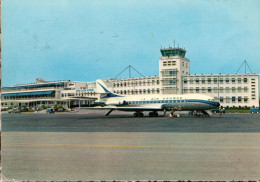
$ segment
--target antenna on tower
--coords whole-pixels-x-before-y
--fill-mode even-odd
[[[122,73],[128,69],[129,73],[129,78],[133,77],[132,76],[131,73],[131,69],[132,69],[141,76],[144,77],[144,75],[143,75],[132,66],[130,65],[128,66],[124,69],[116,76],[114,77],[116,78],[122,74]]]
[[[235,74],[237,74],[239,70],[240,70],[243,65],[245,66],[245,75],[246,73],[246,68],[248,67],[252,75],[252,71],[246,60],[245,59]]]

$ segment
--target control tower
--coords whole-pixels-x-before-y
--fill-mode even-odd
[[[160,49],[162,56],[159,61],[159,73],[161,88],[161,93],[164,94],[182,94],[182,77],[190,74],[190,68],[189,61],[186,57],[185,59],[186,50],[182,48],[174,48],[170,47],[168,48]]]

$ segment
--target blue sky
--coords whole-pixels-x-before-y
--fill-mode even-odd
[[[235,73],[243,61],[247,60],[253,72],[260,73],[260,0],[254,0],[247,1],[241,0],[197,0],[193,1],[177,0],[146,1],[140,0],[123,1],[119,0],[43,0],[2,0],[2,86],[11,86],[15,84],[35,82],[35,78],[44,78],[50,80],[94,81],[100,78],[113,78],[130,64],[145,76],[158,75],[160,51],[161,47],[173,46],[174,41],[187,50],[186,57],[190,59],[191,69],[191,74],[230,73]],[[121,77],[127,77],[129,73],[125,72]],[[132,76],[139,76],[137,73]]]

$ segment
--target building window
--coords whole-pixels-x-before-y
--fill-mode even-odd
[[[184,78],[184,84],[187,84],[187,78]]]
[[[241,102],[242,100],[241,96],[238,96],[238,102]]]
[[[244,98],[244,102],[248,102],[248,99],[246,95]]]
[[[208,92],[211,93],[212,91],[211,87],[208,87]]]
[[[226,97],[226,103],[229,103],[230,102],[230,98],[228,97]]]
[[[190,93],[194,93],[193,87],[190,87]]]
[[[208,83],[210,84],[211,82],[211,78],[207,78]]]
[[[232,97],[232,102],[235,102],[236,100],[236,99],[233,95]]]
[[[238,83],[241,83],[241,78],[236,79],[238,80]]]
[[[202,84],[205,84],[205,78],[202,78]]]
[[[218,88],[216,87],[214,87],[213,91],[214,89],[214,93],[217,93],[218,92]]]
[[[157,80],[157,85],[159,85],[159,80]]]
[[[247,83],[247,78],[242,79],[244,80],[244,83]]]
[[[190,78],[190,84],[193,84],[193,80],[194,79]]]
[[[202,93],[205,93],[206,92],[206,88],[204,87],[202,87]]]
[[[232,78],[232,83],[235,83],[235,78]]]
[[[196,93],[199,93],[199,87],[196,87]]]
[[[187,87],[184,87],[184,93],[187,93]]]
[[[229,87],[226,87],[226,93],[229,93]]]
[[[217,84],[217,78],[212,79],[214,80],[214,84]]]
[[[232,93],[235,93],[235,89],[236,91],[235,87],[232,87]]]
[[[229,83],[229,78],[227,78],[225,79],[226,83]]]
[[[169,71],[169,75],[172,76],[176,75],[175,74],[175,71]]]
[[[248,90],[248,88],[246,87],[244,87],[244,92],[247,92]]]
[[[223,103],[223,99],[224,101],[223,97],[220,97],[220,102]]]
[[[196,82],[198,85],[199,81],[199,78],[196,78]]]
[[[169,83],[169,85],[176,85],[176,81],[174,80],[170,80]]]
[[[242,87],[239,87],[237,88],[239,93],[240,93],[242,89],[240,88]]]
[[[224,91],[223,87],[220,87],[220,93],[223,93],[223,89]]]
[[[223,83],[223,78],[220,78],[219,82],[222,83]]]
[[[167,66],[167,62],[165,61],[163,61],[163,66]]]

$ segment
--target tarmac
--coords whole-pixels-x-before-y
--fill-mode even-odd
[[[178,118],[168,118],[161,116],[156,118],[152,117],[134,118],[131,113],[114,112],[108,117],[104,116],[104,112],[84,112],[75,113],[49,114],[2,114],[2,172],[5,179],[13,180],[230,180],[260,180],[260,114],[226,114],[220,119],[218,114],[208,118],[194,118],[185,114]]]

